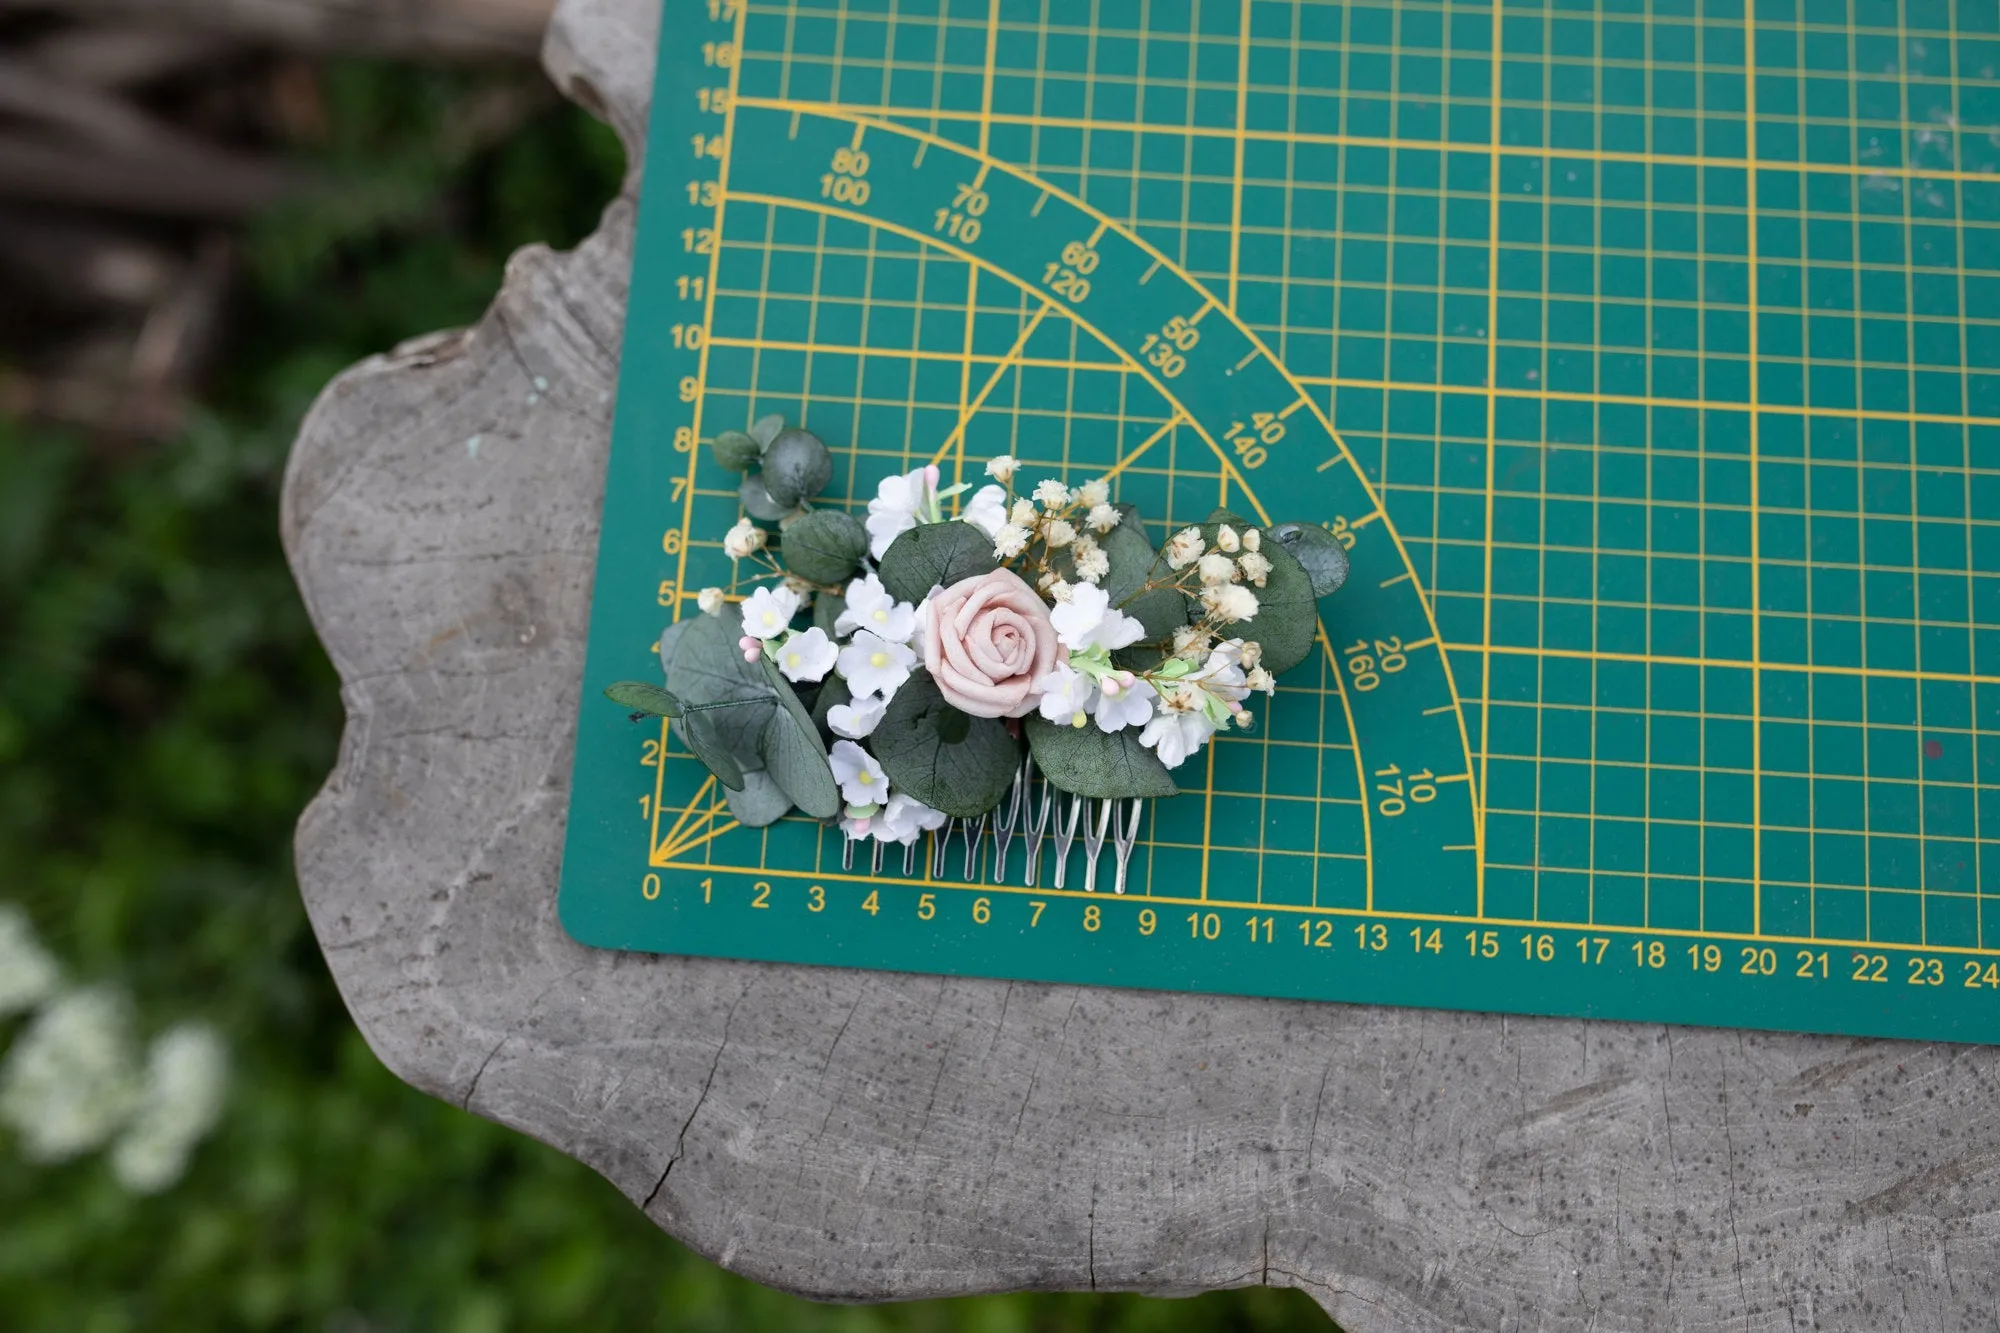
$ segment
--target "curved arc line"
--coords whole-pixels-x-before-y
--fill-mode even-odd
[[[991,154],[899,123],[837,109],[821,104],[754,98],[739,99],[739,105],[844,121],[934,145],[1000,170],[1082,211],[1171,270],[1230,319],[1246,336],[1254,348],[1282,375],[1334,443],[1377,510],[1401,561],[1408,571],[1432,633],[1451,699],[1469,772],[1472,768],[1472,752],[1464,717],[1464,706],[1429,596],[1381,498],[1342,437],[1318,404],[1259,335],[1203,284],[1140,235],[1082,199]],[[1068,312],[1178,406],[1178,399],[1122,348],[1070,308]],[[1483,877],[1485,816],[1483,783],[1471,782],[1474,830],[1478,844],[1477,860]],[[985,267],[1025,288],[1020,279],[956,246],[910,230],[908,234]],[[839,216],[874,223],[867,214],[827,209]],[[1230,461],[1198,423],[1195,428],[1226,463]],[[1335,677],[1345,697],[1344,685],[1336,670]]]
[[[1017,275],[988,260],[900,224],[809,200],[796,200],[753,192],[736,192],[731,197],[747,202],[779,207],[794,207],[874,226],[924,244],[930,244],[996,276],[1040,299],[1041,293]],[[1122,347],[1072,307],[1065,308],[1046,302],[1052,308],[1057,308],[1119,356],[1123,364],[1160,392],[1177,414],[1201,436],[1259,511],[1268,526],[1268,514],[1213,438],[1163,382],[1155,378]],[[1375,807],[1368,801],[1366,772],[1361,753],[1362,746],[1351,702],[1323,624],[1317,628],[1316,636],[1332,668],[1331,675],[1349,730],[1361,803],[1368,890],[1371,905],[1375,868],[1372,831]],[[1473,822],[1475,835],[1481,834],[1481,813],[1475,804]],[[1455,710],[1459,707],[1454,686],[1453,699]],[[1436,645],[1443,660],[1442,640]],[[1465,751],[1470,769],[1470,750]]]

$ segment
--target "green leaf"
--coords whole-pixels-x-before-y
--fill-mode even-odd
[[[812,818],[827,819],[839,812],[841,801],[838,785],[832,773],[827,752],[813,720],[774,665],[767,660],[763,663],[764,673],[776,696],[777,705],[764,729],[761,745],[763,763],[769,774],[799,808]]]
[[[1332,533],[1316,524],[1287,523],[1265,530],[1265,543],[1275,542],[1281,545],[1305,568],[1317,597],[1329,596],[1343,585],[1348,575],[1350,562],[1347,551]]]
[[[710,771],[726,789],[739,790],[745,786],[745,776],[732,742],[719,730],[713,718],[750,711],[746,709],[725,709],[714,712],[690,713],[677,720],[675,727],[689,749]]]
[[[745,477],[739,487],[739,498],[745,510],[752,518],[767,522],[776,522],[792,512],[796,504],[781,504],[771,495],[761,474],[753,474]]]
[[[907,792],[917,800],[955,817],[975,818],[992,810],[1004,795],[1020,764],[1020,744],[999,719],[967,717],[948,705],[927,673],[918,669],[895,694],[879,727],[869,741],[893,787]],[[948,712],[966,718],[964,738],[954,744],[941,736],[941,723]]]
[[[899,600],[919,604],[934,586],[948,587],[963,580],[986,573],[998,567],[991,539],[971,523],[952,520],[933,524],[921,524],[900,534],[885,552],[880,564],[879,576],[885,588]]]
[[[852,702],[852,693],[844,678],[830,673],[825,680],[811,710],[813,720],[824,744],[831,745],[835,737],[828,720],[831,708]]]
[[[1240,532],[1246,527],[1254,525],[1225,507],[1216,507],[1203,522],[1204,530],[1212,533],[1213,529],[1225,524],[1234,527]],[[1213,545],[1212,535],[1209,544]]]
[[[790,508],[824,490],[832,477],[833,463],[831,453],[818,437],[803,429],[793,428],[782,432],[764,449],[762,477],[767,490],[774,500]]]
[[[669,624],[663,632],[658,649],[663,673],[671,674],[673,657],[678,641],[692,622],[692,617]]]
[[[718,465],[730,471],[744,473],[757,464],[762,452],[762,445],[746,432],[727,430],[716,435],[710,444],[711,454]]]
[[[784,418],[779,414],[770,414],[755,421],[749,429],[750,436],[755,439],[761,449],[767,449],[784,428]]]
[[[833,509],[818,509],[795,519],[783,530],[781,558],[791,572],[814,583],[840,584],[855,572],[868,549],[868,538],[864,525],[848,513]]]
[[[1129,728],[1107,734],[1091,723],[1078,727],[1053,723],[1035,714],[1026,719],[1026,734],[1035,764],[1052,785],[1063,791],[1089,798],[1170,797],[1180,791],[1159,758],[1139,742],[1137,729]]]
[[[846,599],[841,594],[819,593],[815,598],[813,613],[813,625],[819,628],[830,638],[836,637],[835,625],[839,617],[846,609]]]
[[[791,811],[794,803],[767,771],[754,771],[743,774],[744,785],[741,790],[726,790],[726,798],[732,817],[745,827],[760,828],[772,824]]]
[[[1266,541],[1260,549],[1272,565],[1264,587],[1251,587],[1260,604],[1253,620],[1222,628],[1224,633],[1258,641],[1263,647],[1262,665],[1275,676],[1297,665],[1312,653],[1319,626],[1317,601],[1310,576],[1300,562],[1281,544]]]
[[[737,770],[755,770],[763,765],[758,751],[763,728],[776,704],[759,663],[746,662],[737,643],[743,633],[740,608],[732,603],[714,615],[700,615],[685,623],[689,627],[680,634],[667,682],[685,707],[679,726],[690,749],[709,762],[687,723],[700,718],[699,730],[708,746],[728,751]],[[738,706],[702,712],[704,706],[734,701]],[[721,779],[724,773],[711,764],[711,770]]]
[[[677,697],[663,688],[644,682],[624,681],[615,683],[604,690],[605,695],[623,708],[656,716],[678,717],[682,715],[683,705]]]
[[[1110,570],[1100,582],[1112,605],[1142,622],[1148,641],[1165,641],[1187,622],[1187,604],[1184,596],[1172,588],[1158,588],[1135,598],[1133,594],[1151,578],[1157,554],[1151,543],[1138,510],[1129,504],[1120,504],[1121,523],[1097,538],[1110,563]]]

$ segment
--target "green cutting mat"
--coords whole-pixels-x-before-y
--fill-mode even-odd
[[[2000,764],[2000,44],[1995,4],[1778,0],[1606,5],[968,0],[668,0],[559,905],[568,931],[589,944],[667,952],[1178,989],[1980,1041],[2000,1036]],[[831,491],[859,509],[880,478],[937,457],[955,480],[1002,451],[1075,481],[1108,472],[1162,533],[1215,507],[1326,523],[1352,545],[1351,583],[1322,606],[1327,651],[1290,674],[1253,732],[1227,735],[1182,771],[1186,793],[1148,810],[1127,897],[1021,888],[1017,839],[1009,885],[842,873],[839,835],[796,817],[762,832],[736,826],[699,762],[598,695],[614,679],[656,675],[653,641],[702,586],[731,581],[718,539],[737,515],[733,484],[696,443],[771,411],[808,423],[844,461]],[[1177,316],[1199,333],[1183,348],[1146,347]]]

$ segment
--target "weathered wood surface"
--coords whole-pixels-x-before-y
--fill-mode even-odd
[[[1131,1289],[1170,1294],[1260,1281],[1303,1286],[1355,1333],[1410,1329],[1991,1329],[2000,1314],[2000,1083],[1992,1050],[881,975],[592,952],[562,935],[553,905],[633,215],[629,192],[576,254],[524,251],[491,312],[476,330],[425,340],[351,370],[329,389],[301,434],[287,488],[283,530],[299,581],[344,681],[349,724],[338,769],[301,823],[297,854],[306,901],[332,969],[373,1048],[412,1084],[554,1144],[606,1174],[662,1227],[742,1274],[814,1297],[869,1300],[1024,1288]],[[657,12],[650,0],[564,0],[546,54],[563,86],[639,144]]]

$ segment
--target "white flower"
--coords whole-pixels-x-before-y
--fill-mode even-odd
[[[909,641],[917,626],[917,611],[910,604],[897,601],[884,587],[876,574],[870,573],[849,583],[845,591],[846,607],[835,620],[835,634],[845,634],[856,629],[866,629],[881,638],[898,643]]]
[[[1198,625],[1188,625],[1175,630],[1172,639],[1173,655],[1198,660],[1208,652],[1213,636],[1209,631]]]
[[[35,1008],[54,995],[61,982],[61,972],[58,963],[41,945],[25,912],[11,904],[0,903],[0,1019]]]
[[[999,485],[987,485],[975,491],[960,513],[959,519],[972,524],[990,537],[995,537],[1001,528],[1008,522],[1006,493]]]
[[[1246,529],[1242,535],[1242,543],[1245,550],[1251,552],[1259,552],[1261,545],[1261,532],[1256,529]]]
[[[1002,526],[994,536],[994,556],[1000,559],[1009,559],[1019,555],[1026,549],[1030,535],[1026,529],[1016,525],[1009,523]]]
[[[1059,549],[1070,544],[1076,537],[1076,530],[1072,524],[1062,519],[1049,519],[1042,528],[1042,536],[1045,543],[1050,549]]]
[[[1086,520],[1089,527],[1099,533],[1107,533],[1121,522],[1122,516],[1120,512],[1108,504],[1097,504],[1090,509]]]
[[[1047,510],[1054,511],[1067,507],[1072,501],[1072,492],[1058,480],[1052,478],[1041,481],[1033,491],[1033,498]]]
[[[1065,663],[1057,663],[1052,670],[1037,681],[1035,687],[1040,693],[1038,709],[1044,719],[1060,725],[1082,726],[1096,705],[1098,692],[1096,683],[1089,675],[1075,670]]]
[[[1039,515],[1032,499],[1021,498],[1014,501],[1009,512],[1009,521],[1016,526],[1031,528],[1037,523]]]
[[[815,626],[805,631],[790,634],[778,651],[777,661],[780,672],[791,682],[821,682],[837,660],[838,649],[821,628]]]
[[[853,741],[843,739],[835,742],[830,751],[831,768],[845,799],[852,805],[878,804],[888,799],[889,786],[885,773],[874,757]]]
[[[24,1155],[36,1163],[67,1160],[104,1144],[126,1124],[141,1097],[141,1081],[132,1041],[129,1006],[122,995],[102,987],[70,991],[44,1007],[12,1048],[0,1073],[0,1123],[14,1129]]]
[[[742,607],[744,631],[746,635],[763,640],[770,640],[783,634],[799,608],[801,599],[797,593],[788,588],[758,588],[746,598]]]
[[[1073,585],[1058,577],[1053,577],[1051,581],[1046,583],[1043,590],[1048,594],[1052,601],[1060,603],[1069,601],[1073,590]]]
[[[1109,573],[1109,557],[1094,540],[1086,536],[1079,536],[1074,544],[1072,558],[1078,577],[1085,582],[1097,583]]]
[[[1108,506],[1109,490],[1108,479],[1099,479],[1086,483],[1078,489],[1078,499],[1081,504],[1092,509]]]
[[[1184,709],[1168,707],[1163,699],[1163,706],[1145,726],[1139,738],[1141,744],[1154,750],[1161,763],[1170,769],[1177,767],[1204,745],[1215,730],[1215,723],[1200,709]]]
[[[986,466],[986,474],[1004,485],[1010,483],[1018,468],[1018,460],[1010,455],[1002,455],[989,461]]]
[[[1201,600],[1215,619],[1224,623],[1237,623],[1253,619],[1258,609],[1257,597],[1249,589],[1239,584],[1204,587],[1201,594]]]
[[[863,696],[848,703],[835,705],[828,710],[827,719],[830,729],[840,736],[855,740],[862,739],[872,734],[884,716],[888,700],[879,696]]]
[[[1196,561],[1200,579],[1204,585],[1215,586],[1235,582],[1238,573],[1236,562],[1229,557],[1218,552],[1209,552]]]
[[[1246,675],[1240,664],[1239,641],[1232,640],[1217,646],[1201,668],[1182,678],[1182,684],[1195,686],[1224,701],[1233,703],[1245,697],[1249,691]]]
[[[1144,628],[1139,620],[1109,606],[1109,595],[1102,589],[1090,583],[1071,586],[1068,600],[1057,604],[1051,611],[1051,620],[1062,643],[1073,652],[1098,647],[1114,650],[1128,646],[1144,637]]]
[[[1241,665],[1247,668],[1256,667],[1261,660],[1262,648],[1260,642],[1256,641],[1243,642],[1238,652],[1238,659]]]
[[[1231,526],[1224,524],[1219,526],[1216,536],[1216,546],[1223,552],[1233,554],[1239,550],[1241,544],[1237,533]]]
[[[112,1172],[126,1189],[137,1194],[158,1193],[179,1179],[196,1144],[213,1129],[223,1110],[228,1082],[228,1055],[220,1036],[206,1025],[188,1024],[171,1029],[154,1042],[150,1050],[144,1092],[135,1117],[114,1148],[111,1158]]]
[[[724,552],[731,560],[740,560],[762,548],[766,541],[766,534],[748,518],[742,518],[725,534],[723,541]]]
[[[1238,557],[1237,563],[1243,574],[1258,587],[1264,587],[1272,567],[1268,558],[1254,551],[1244,553]]]
[[[908,844],[914,842],[922,832],[940,827],[948,820],[945,814],[925,805],[902,792],[895,792],[890,797],[879,818],[873,821],[873,835],[881,841]]]
[[[1239,729],[1247,729],[1254,725],[1255,715],[1253,711],[1245,708],[1238,707],[1231,714],[1234,726]]]
[[[859,630],[839,653],[836,670],[847,681],[855,695],[891,695],[907,680],[917,659],[914,651],[909,647],[881,637],[867,630]]]
[[[1179,570],[1199,559],[1205,548],[1201,532],[1198,527],[1188,527],[1175,534],[1169,541],[1165,553],[1170,569]]]
[[[1275,679],[1269,672],[1260,667],[1254,667],[1247,672],[1246,683],[1250,689],[1260,691],[1269,695],[1275,693]]]
[[[698,609],[705,614],[714,615],[720,612],[726,601],[725,594],[720,587],[708,587],[700,590],[697,600]]]
[[[1152,717],[1156,692],[1149,682],[1136,678],[1130,671],[1119,671],[1106,676],[1100,684],[1100,697],[1094,714],[1100,730],[1109,733],[1131,726],[1142,726]]]
[[[937,466],[931,465],[900,476],[885,477],[879,484],[877,496],[868,502],[868,515],[865,525],[871,540],[871,553],[878,561],[898,535],[924,521],[935,521]]]

